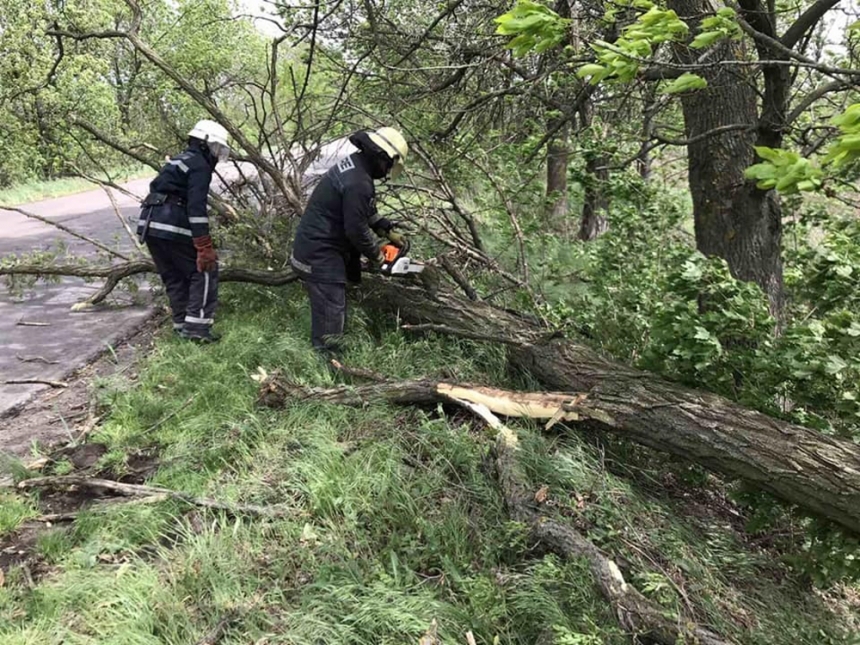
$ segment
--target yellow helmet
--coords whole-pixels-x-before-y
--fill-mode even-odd
[[[404,137],[399,130],[389,127],[382,127],[375,131],[368,133],[370,140],[383,150],[391,157],[394,162],[390,172],[390,177],[395,180],[403,170],[408,153],[408,145]]]

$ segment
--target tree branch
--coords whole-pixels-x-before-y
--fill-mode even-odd
[[[850,85],[840,80],[835,80],[816,88],[807,94],[798,104],[786,118],[786,125],[789,125],[795,121],[811,106],[822,97],[829,93],[849,88]]]
[[[52,265],[16,264],[4,267],[0,265],[0,276],[28,275],[33,276],[60,276],[90,278],[106,278],[106,283],[97,293],[81,303],[76,304],[73,308],[77,310],[102,302],[123,279],[145,273],[156,273],[155,267],[150,259],[130,261],[124,264],[109,266]],[[226,267],[219,272],[219,281],[224,282],[244,282],[272,286],[280,286],[296,281],[299,277],[291,271],[267,271],[237,267]]]
[[[58,229],[76,238],[86,242],[106,252],[112,256],[119,258],[126,261],[130,261],[128,257],[96,240],[76,232],[61,224],[47,218],[19,208],[0,204],[0,210],[5,210],[18,213],[28,218],[36,220]]]
[[[838,4],[840,0],[817,0],[814,4],[807,8],[804,12],[789,28],[779,40],[781,44],[788,48],[793,48],[808,31],[813,28],[827,12]]]
[[[289,511],[272,507],[266,507],[255,505],[231,504],[208,498],[196,497],[186,493],[165,488],[123,483],[104,479],[90,478],[74,475],[65,476],[40,477],[23,480],[17,486],[21,489],[46,488],[67,488],[71,487],[101,490],[128,497],[155,497],[160,496],[185,502],[194,506],[224,511],[234,515],[250,515],[276,518],[281,517]]]

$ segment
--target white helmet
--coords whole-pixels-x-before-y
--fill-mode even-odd
[[[198,139],[207,143],[212,154],[220,161],[226,161],[229,155],[230,151],[228,140],[229,134],[225,128],[217,122],[210,120],[200,120],[189,133],[188,136]]]
[[[390,156],[394,162],[390,174],[391,179],[396,179],[402,171],[408,154],[408,145],[404,137],[399,130],[389,127],[382,127],[374,132],[368,133],[370,139]]]

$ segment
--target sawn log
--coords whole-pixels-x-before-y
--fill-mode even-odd
[[[606,358],[575,340],[550,336],[545,328],[530,318],[477,301],[469,301],[439,287],[430,288],[400,280],[368,279],[360,297],[363,305],[375,310],[390,312],[406,323],[434,326],[466,337],[494,339],[509,345],[512,364],[526,371],[552,390],[587,395],[587,406],[605,416],[591,424],[646,446],[684,458],[727,477],[744,479],[777,497],[830,520],[855,533],[860,533],[860,445],[833,437],[753,411],[717,395],[691,389]]]

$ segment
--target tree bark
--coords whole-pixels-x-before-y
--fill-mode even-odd
[[[587,394],[590,408],[598,407],[611,418],[595,425],[640,444],[693,461],[727,477],[743,479],[781,499],[829,519],[852,532],[860,533],[860,446],[746,409],[724,398],[708,393],[693,390],[607,359],[575,341],[550,336],[536,321],[517,313],[494,308],[483,302],[469,302],[441,288],[431,293],[404,280],[368,280],[362,295],[364,305],[396,314],[403,321],[416,324],[429,323],[466,336],[504,340],[513,346],[509,357],[514,365],[530,373],[553,390]]]
[[[692,194],[697,248],[704,254],[725,259],[732,274],[738,279],[757,283],[767,295],[772,314],[780,320],[784,306],[783,269],[781,254],[781,208],[776,192],[758,190],[754,183],[743,178],[745,169],[756,162],[754,147],[758,141],[757,87],[752,72],[723,66],[702,67],[699,74],[709,83],[706,89],[686,93],[681,97],[688,147],[689,186]],[[698,33],[698,23],[713,10],[705,0],[670,0],[668,6],[686,19],[691,34]],[[739,60],[744,58],[743,43],[729,42],[719,46],[724,48],[721,60]],[[701,52],[680,45],[674,50],[680,63],[693,64]],[[699,137],[704,133],[733,124],[750,124],[750,129],[729,131],[710,137]]]
[[[546,187],[547,201],[547,220],[553,229],[560,230],[565,227],[568,211],[568,189],[567,174],[569,158],[569,123],[565,123],[553,138],[548,142],[546,163],[547,167]],[[558,126],[554,119],[550,119],[547,129],[552,130]],[[565,118],[563,115],[557,118]]]
[[[586,171],[584,200],[578,237],[583,241],[590,241],[597,238],[608,229],[608,224],[605,214],[608,208],[608,201],[606,197],[605,184],[609,177],[605,155],[594,151],[588,151],[586,155]],[[592,126],[594,109],[591,97],[583,101],[579,109],[580,129],[585,130]]]

